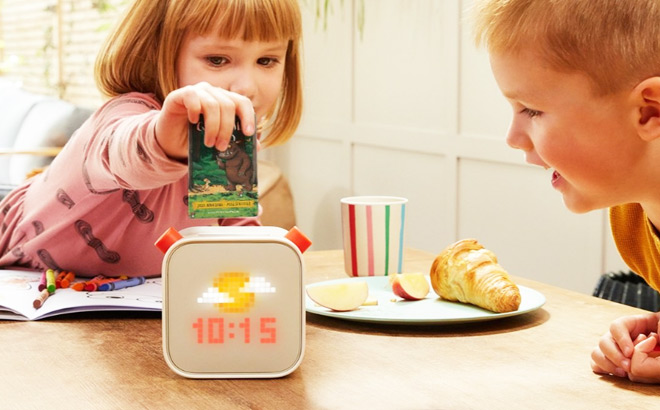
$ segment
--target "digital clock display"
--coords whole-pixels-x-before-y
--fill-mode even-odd
[[[301,260],[292,248],[276,243],[244,244],[236,243],[216,244],[201,242],[182,246],[171,254],[165,288],[164,325],[166,332],[166,350],[172,363],[184,372],[201,373],[275,373],[284,371],[298,361],[302,354],[304,313]]]
[[[238,323],[228,322],[228,329],[225,328],[225,318],[209,318],[205,319],[200,317],[194,322],[192,326],[197,332],[197,343],[202,344],[206,343],[213,344],[221,344],[225,342],[225,339],[233,339],[237,338],[247,344],[254,343],[273,344],[277,342],[277,319],[274,317],[265,317],[259,318],[259,327],[260,335],[255,341],[252,337],[251,320],[248,316]],[[234,330],[236,327],[238,331]]]

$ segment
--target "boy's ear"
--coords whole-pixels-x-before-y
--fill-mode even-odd
[[[650,141],[655,139],[660,138],[660,77],[651,77],[642,81],[634,88],[633,93],[637,111],[636,118],[638,132],[641,138],[646,141]]]

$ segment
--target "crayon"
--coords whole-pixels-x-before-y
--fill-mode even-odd
[[[105,279],[103,280],[93,280],[85,282],[84,286],[84,290],[89,292],[90,291],[96,291],[98,287],[98,285],[112,279]]]
[[[70,286],[73,290],[78,291],[82,291],[84,290],[85,282],[76,282]]]
[[[61,281],[61,287],[64,288],[69,288],[71,284],[74,280],[75,278],[75,274],[72,272],[70,271],[69,270]]]
[[[108,291],[117,290],[129,287],[137,286],[143,284],[146,278],[141,276],[123,280],[101,284],[98,288],[99,291]]]
[[[53,270],[51,269],[47,269],[46,272],[47,285],[47,289],[50,294],[54,293],[56,289],[55,282],[55,274]]]
[[[46,289],[47,285],[46,271],[44,270],[42,273],[40,280],[40,282],[38,286],[38,290],[41,291],[45,289]]]
[[[65,275],[66,275],[66,271],[59,271],[59,269],[56,273],[55,281],[56,289],[58,289],[62,288],[62,286],[61,282]]]
[[[42,289],[38,297],[33,301],[33,307],[36,309],[40,308],[44,303],[48,297],[50,293],[47,289]]]
[[[119,276],[121,277],[113,278],[93,279],[85,283],[84,290],[87,291],[96,291],[100,285],[118,281],[127,279],[127,276]]]
[[[96,291],[98,286],[96,281],[89,281],[84,283],[84,290],[89,292],[90,291]]]
[[[85,285],[90,282],[97,280],[101,280],[105,278],[105,276],[103,275],[97,275],[97,276],[88,281],[84,282],[77,282],[70,286],[76,291],[81,291],[85,290]]]

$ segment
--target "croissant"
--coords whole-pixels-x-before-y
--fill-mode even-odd
[[[518,287],[510,278],[508,274],[498,263],[495,254],[485,248],[474,239],[463,239],[449,246],[437,256],[432,265],[430,275],[432,287],[439,296],[446,300],[470,303],[494,312],[501,313],[514,311],[518,309],[521,301],[521,296]]]

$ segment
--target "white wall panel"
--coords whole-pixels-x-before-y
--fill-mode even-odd
[[[453,184],[453,176],[446,174],[447,159],[442,156],[416,153],[377,147],[355,145],[353,153],[353,182],[355,195],[373,195],[400,196],[408,198],[409,202],[406,208],[405,235],[405,245],[438,253],[454,236],[454,222],[452,210]]]
[[[340,248],[341,244],[341,222],[339,202],[340,198],[351,195],[351,191],[348,185],[351,170],[350,159],[345,146],[339,142],[320,139],[295,137],[286,147],[279,147],[267,150],[267,158],[277,157],[278,161],[290,165],[283,168],[293,190],[297,224],[313,241],[312,250]]]
[[[309,7],[302,4],[304,37],[303,42],[304,77],[304,97],[306,101],[304,115],[308,121],[326,121],[330,118],[334,122],[346,122],[352,120],[352,106],[353,66],[352,62],[353,46],[353,39],[351,7],[350,2],[346,2],[343,7],[334,7],[332,13],[328,15],[327,26],[323,29],[324,21],[316,21],[313,12]]]
[[[511,108],[505,98],[501,95],[490,69],[490,65],[486,51],[475,47],[468,18],[464,17],[464,23],[461,27],[460,70],[460,91],[458,115],[460,132],[464,134],[486,136],[504,140],[512,114]]]
[[[455,38],[455,33],[446,33],[457,25],[456,15],[451,14],[451,2],[393,0],[389,1],[365,0],[365,13],[366,17],[364,35],[355,39],[355,121],[402,127],[453,130],[456,116],[455,93],[455,82],[447,80],[453,78],[456,70],[455,58],[456,42],[447,42],[447,34]]]

